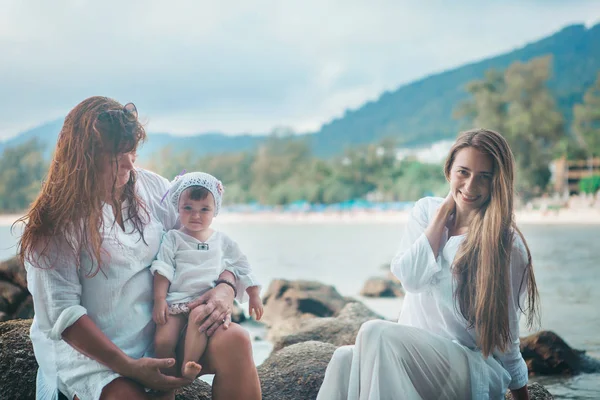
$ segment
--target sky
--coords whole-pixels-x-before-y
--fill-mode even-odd
[[[134,101],[149,132],[166,132],[183,135],[214,131],[230,134],[265,134],[278,127],[289,127],[298,132],[312,131],[344,113],[416,79],[511,50],[553,33],[570,24],[583,23],[589,26],[600,22],[600,2],[595,0],[479,1],[324,0],[218,1],[167,1],[0,0],[0,141],[43,123],[64,117],[77,103],[92,95],[102,95],[114,98],[123,103]]]

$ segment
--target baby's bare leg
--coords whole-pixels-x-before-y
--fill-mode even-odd
[[[168,315],[167,322],[163,325],[157,325],[154,342],[156,358],[175,358],[175,351],[180,335],[182,329],[186,321],[186,317],[183,315]],[[175,376],[177,375],[177,370],[176,365],[170,368],[162,370],[163,373]]]
[[[199,308],[196,308],[191,311],[189,315],[184,348],[184,355],[181,370],[182,376],[191,379],[195,379],[198,375],[200,373],[201,367],[198,362],[206,349],[208,340],[206,333],[200,333],[197,326],[194,322],[197,316]]]

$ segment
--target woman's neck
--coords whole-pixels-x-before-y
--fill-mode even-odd
[[[118,204],[122,203],[123,199],[124,189],[123,187],[119,187],[114,189],[114,198],[110,189],[106,191],[106,193],[103,198],[105,203],[113,204],[114,203],[114,199],[116,199],[116,203]]]
[[[455,214],[448,227],[449,229],[449,236],[455,236],[465,234],[468,230],[471,221],[476,214],[477,210],[463,211],[457,209]]]

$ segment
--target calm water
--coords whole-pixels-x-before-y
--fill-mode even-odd
[[[221,229],[238,241],[266,286],[270,280],[275,278],[316,280],[333,285],[344,295],[357,295],[367,277],[382,274],[381,265],[390,261],[402,233],[402,226],[391,224],[341,223],[307,224],[261,223],[244,224],[237,223],[217,224],[216,228]],[[521,227],[528,241],[533,257],[542,306],[542,329],[554,330],[573,347],[586,350],[593,357],[600,358],[600,259],[600,226],[554,226],[526,225]],[[600,399],[600,374],[586,374],[573,378],[545,378],[540,380],[558,399]],[[11,235],[8,227],[0,227],[0,259],[7,259],[15,253],[14,244],[17,240]],[[387,300],[370,302],[386,315],[396,314],[400,307],[400,302]],[[268,353],[270,347],[269,343],[257,341],[255,345],[256,358],[259,363]]]

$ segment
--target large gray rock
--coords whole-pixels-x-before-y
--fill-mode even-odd
[[[26,275],[25,268],[16,256],[6,261],[0,262],[0,321],[4,321],[19,318],[31,318],[33,315],[33,309],[29,310],[29,305],[24,303],[31,302],[31,296],[27,289]]]
[[[236,301],[233,306],[233,308],[231,318],[232,322],[238,323],[238,324],[243,322],[247,320],[247,318],[241,305]]]
[[[375,319],[385,319],[377,314],[360,302],[349,303],[342,309],[337,317],[315,318],[301,321],[301,324],[297,332],[279,338],[274,344],[273,352],[277,351],[285,347],[298,343],[310,341],[316,341],[328,343],[338,346],[354,344],[359,329],[364,322]]]
[[[18,306],[27,296],[28,292],[20,287],[10,282],[0,281],[0,310],[8,313],[12,313]]]
[[[554,398],[551,393],[547,391],[545,387],[535,381],[534,383],[528,384],[528,388],[529,396],[531,400],[553,400]],[[507,391],[505,398],[507,400],[513,400],[513,397],[510,391]]]
[[[345,305],[353,300],[341,296],[333,286],[323,284],[313,281],[303,281],[273,280],[263,298],[264,308],[264,313],[261,321],[269,327],[268,338],[275,341],[282,336],[294,333],[300,328],[302,320],[318,317],[331,317],[337,315]]]
[[[0,263],[0,281],[7,281],[19,286],[24,289],[27,287],[26,274],[25,269],[23,265],[20,261],[18,257],[14,257]]]
[[[0,375],[2,378],[2,384],[0,384],[0,399],[23,399],[21,400],[35,399],[35,385],[37,369],[37,365],[29,336],[29,330],[32,320],[14,320],[0,323]]]
[[[396,282],[386,278],[380,277],[370,277],[365,283],[359,294],[366,297],[403,297],[404,293],[400,284]]]
[[[273,354],[257,368],[261,383],[263,400],[300,400],[315,399],[323,381],[325,371],[336,347],[331,344],[312,341],[293,345]]]
[[[521,339],[521,352],[526,362],[530,374],[539,375],[555,375],[559,374],[568,375],[576,374],[582,372],[587,373],[600,372],[600,361],[591,358],[586,355],[584,351],[571,348],[564,340],[555,333],[551,331],[541,331]]]
[[[212,387],[207,383],[198,379],[191,384],[180,389],[176,391],[175,400],[212,400]]]

